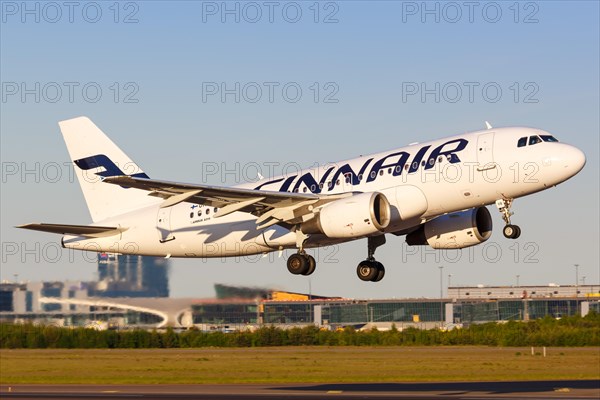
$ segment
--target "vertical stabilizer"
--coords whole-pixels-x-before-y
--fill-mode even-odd
[[[59,122],[59,125],[72,161],[75,173],[78,179],[93,221],[95,222],[149,205],[159,203],[160,199],[147,196],[146,192],[134,189],[103,183],[102,179],[111,176],[118,176],[125,175],[149,178],[138,165],[134,162],[120,149],[87,117],[80,117]]]

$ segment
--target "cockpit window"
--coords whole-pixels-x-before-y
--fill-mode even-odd
[[[545,142],[559,142],[554,136],[550,135],[540,135],[541,139]]]
[[[518,140],[518,145],[516,146],[521,147],[522,147],[526,146],[527,142],[527,137],[523,137]]]
[[[529,145],[533,145],[542,142],[542,140],[536,135],[529,137]]]

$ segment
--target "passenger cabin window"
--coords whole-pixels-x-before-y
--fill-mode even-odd
[[[521,147],[522,147],[526,146],[527,142],[527,137],[523,137],[518,140],[518,145],[516,146]]]
[[[559,142],[556,138],[551,135],[540,135],[541,139],[545,142]]]
[[[536,135],[529,137],[529,145],[533,145],[542,142],[542,140]]]

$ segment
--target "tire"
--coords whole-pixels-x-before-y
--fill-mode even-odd
[[[307,269],[302,275],[308,276],[312,274],[315,271],[316,267],[316,262],[314,258],[310,255],[306,254],[305,257],[307,258],[308,262],[308,267]]]
[[[287,267],[289,272],[295,275],[305,274],[309,267],[309,260],[303,255],[295,253],[290,256],[287,261]]]
[[[513,237],[513,239],[516,239],[520,237],[521,233],[521,228],[519,226],[515,225],[514,224],[515,233]]]
[[[382,263],[378,262],[376,262],[377,274],[375,278],[374,277],[373,282],[378,282],[382,280],[385,275],[385,269]]]
[[[367,260],[360,262],[357,268],[357,276],[363,281],[374,281],[372,280],[378,276],[378,270],[373,262]]]

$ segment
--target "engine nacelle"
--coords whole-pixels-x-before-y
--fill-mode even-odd
[[[456,249],[463,248],[479,244],[489,239],[492,233],[492,219],[490,214],[486,207],[479,207],[470,210],[443,215],[425,223],[416,230],[406,236],[406,242],[410,245],[428,245],[435,249]]]
[[[324,206],[316,217],[301,225],[302,232],[309,234],[314,233],[321,233],[331,238],[346,238],[366,236],[383,231],[389,225],[391,213],[390,203],[384,194],[376,192],[369,192],[355,195],[337,200]]]

